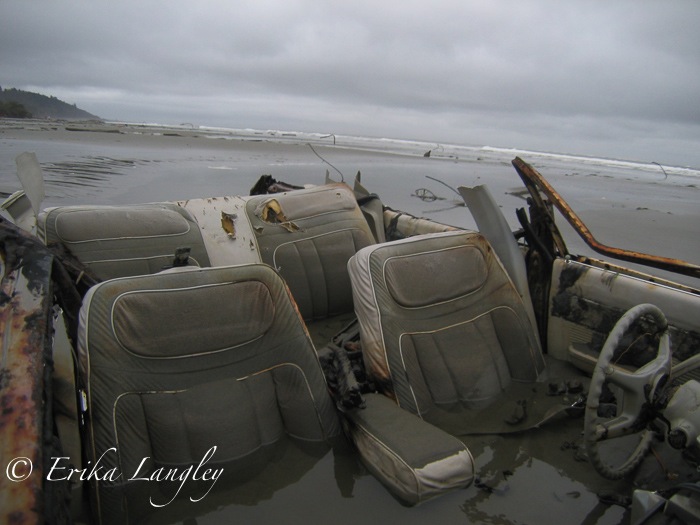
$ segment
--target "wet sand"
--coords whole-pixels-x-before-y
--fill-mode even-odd
[[[359,170],[365,187],[379,194],[386,205],[454,225],[472,228],[476,225],[458,197],[449,187],[487,185],[513,228],[519,228],[514,209],[526,206],[522,183],[510,163],[514,153],[487,149],[452,147],[426,143],[364,139],[339,136],[268,131],[203,129],[181,126],[128,125],[116,123],[0,120],[0,192],[7,194],[19,189],[14,158],[24,151],[35,151],[44,171],[47,195],[44,206],[84,203],[121,204],[240,194],[246,194],[262,173],[293,184],[322,183],[327,169],[333,179],[351,182]],[[538,169],[572,206],[600,242],[624,248],[700,263],[700,173],[646,165],[634,166],[577,158],[549,158],[544,156],[521,154],[522,158]],[[562,220],[558,220],[571,252],[595,255]],[[438,198],[430,203],[414,196],[425,188]]]

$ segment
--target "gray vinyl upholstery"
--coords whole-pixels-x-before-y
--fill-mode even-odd
[[[467,487],[473,482],[475,469],[472,455],[462,441],[399,407],[385,395],[375,393],[365,395],[366,407],[347,412],[349,432],[364,464],[402,503],[410,506],[419,504],[455,489]]]
[[[78,346],[80,371],[87,394],[88,408],[87,418],[88,460],[130,475],[136,472],[148,477],[163,468],[196,466],[215,445],[216,450],[206,467],[223,468],[228,479],[235,481],[240,472],[264,461],[270,449],[283,440],[325,444],[341,431],[314,348],[284,282],[274,270],[263,263],[228,267],[179,269],[158,274],[108,280],[90,289],[81,308]],[[165,503],[176,493],[174,483],[131,481],[124,476],[119,481],[91,479],[93,502],[101,523],[134,522],[153,507],[148,502]],[[193,495],[182,492],[177,498],[201,497],[206,487]]]
[[[360,251],[348,264],[353,287],[356,312],[359,320],[363,354],[366,367],[383,392],[396,400],[400,406],[443,428],[454,430],[453,423],[463,411],[482,407],[492,402],[514,381],[536,381],[545,367],[544,359],[520,297],[497,257],[484,237],[477,233],[464,231],[428,234],[366,248]]]
[[[189,264],[196,266],[210,266],[209,260],[199,228],[188,211],[175,204],[167,203],[156,203],[124,206],[69,206],[52,208],[39,215],[40,234],[47,245],[56,242],[63,243],[73,255],[77,258],[101,280],[120,277],[155,273],[173,264],[176,248],[188,246],[191,250]]]
[[[360,249],[373,243],[373,236],[350,188],[344,184],[336,183],[322,186],[276,194],[256,196],[247,201],[246,212],[255,232],[262,261],[276,268],[287,282],[305,320],[323,319],[334,315],[353,312],[352,292],[347,269],[347,260]]]

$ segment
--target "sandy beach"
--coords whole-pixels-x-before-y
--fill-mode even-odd
[[[110,123],[27,120],[0,120],[0,191],[4,196],[20,188],[16,176],[15,157],[26,150],[35,152],[44,172],[47,196],[43,206],[74,204],[117,204],[160,201],[215,196],[246,194],[260,175],[267,174],[293,184],[322,184],[327,169],[333,179],[351,182],[360,170],[364,186],[379,195],[387,206],[455,225],[473,229],[474,221],[449,187],[487,185],[513,228],[519,227],[514,209],[526,206],[519,177],[510,164],[516,153],[505,150],[293,132],[243,130]],[[600,242],[624,248],[700,263],[700,173],[683,169],[574,157],[515,152],[543,174],[587,224]],[[593,254],[577,236],[560,219],[571,252]],[[414,195],[425,188],[438,197],[433,203],[421,200]]]

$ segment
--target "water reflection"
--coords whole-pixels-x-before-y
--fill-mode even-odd
[[[514,523],[619,523],[625,518],[625,508],[600,503],[597,495],[589,486],[568,476],[565,469],[556,468],[551,464],[535,456],[527,448],[509,446],[498,438],[493,438],[490,444],[485,445],[482,453],[475,457],[481,477],[476,483],[478,491],[472,497],[467,499],[462,508],[471,523],[509,524]],[[565,455],[559,448],[553,448],[561,453],[560,461]],[[579,470],[591,467],[586,464],[580,466]]]
[[[288,438],[266,447],[262,455],[259,451],[247,458],[241,458],[224,466],[224,473],[211,492],[199,501],[192,501],[187,494],[182,493],[169,505],[155,509],[148,509],[148,502],[143,491],[130,494],[129,503],[132,507],[137,504],[141,509],[135,516],[150,514],[143,523],[155,524],[184,522],[191,523],[214,523],[233,522],[223,518],[222,513],[238,516],[246,508],[252,508],[255,515],[267,508],[267,502],[277,500],[286,488],[301,483],[320,462],[327,463],[327,458],[352,458],[348,446],[340,442],[331,446],[325,443],[314,443]],[[326,488],[336,485],[338,490],[334,496],[352,497],[353,485],[353,467],[358,465],[350,463],[342,468],[334,468],[332,472],[345,478],[333,484],[326,484]],[[285,520],[283,514],[279,518]]]
[[[600,479],[587,462],[580,462],[575,449],[560,446],[580,439],[582,421],[572,420],[555,428],[534,430],[523,435],[471,437],[468,442],[477,463],[478,481],[469,488],[451,493],[416,507],[404,507],[364,468],[350,444],[344,440],[330,447],[304,444],[290,441],[281,446],[273,459],[245,477],[237,475],[219,486],[200,503],[180,500],[152,515],[146,523],[218,524],[223,523],[308,523],[361,524],[399,521],[406,524],[445,523],[488,523],[500,525],[527,523],[591,523],[614,524],[624,522],[628,517],[623,507],[601,503],[597,493],[617,490],[618,484]]]
[[[142,523],[156,524],[179,523],[190,525],[234,523],[332,523],[336,525],[378,523],[424,524],[429,522],[448,523],[469,523],[461,507],[467,492],[459,491],[417,507],[404,507],[362,466],[355,451],[346,440],[324,448],[285,444],[283,452],[273,463],[261,467],[254,477],[247,479],[229,479],[226,486],[219,486],[200,503],[194,504],[185,499],[175,502],[169,507],[161,509]]]
[[[92,189],[102,190],[117,187],[120,183],[119,177],[136,167],[145,165],[153,161],[134,159],[121,159],[104,156],[84,156],[53,162],[43,162],[42,166],[47,190],[51,195],[63,197],[82,194],[86,192],[90,194]]]

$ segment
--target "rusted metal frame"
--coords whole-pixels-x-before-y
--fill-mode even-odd
[[[532,199],[531,206],[538,209],[541,217],[547,220],[547,227],[552,235],[552,240],[557,254],[563,257],[569,253],[563,238],[556,226],[553,214],[551,208],[544,200],[536,183],[536,179],[525,176],[519,167],[521,163],[531,169],[525,162],[517,157],[511,162],[523,181]]]
[[[47,433],[52,431],[45,418],[51,406],[49,374],[51,366],[50,352],[52,331],[51,320],[52,297],[51,272],[53,256],[44,249],[36,249],[38,241],[0,217],[0,260],[2,275],[0,283],[0,334],[2,347],[0,358],[0,464],[0,521],[7,523],[43,523],[45,510],[44,481]]]
[[[542,176],[539,172],[517,156],[512,163],[521,178],[530,192],[534,200],[541,199],[534,194],[542,192],[553,204],[570,224],[589,247],[600,254],[624,261],[637,263],[693,277],[700,278],[700,266],[682,260],[652,255],[624,249],[607,246],[597,241],[583,222],[556,191]],[[555,235],[555,241],[561,237],[558,230]]]

